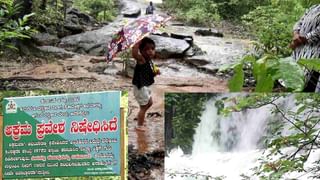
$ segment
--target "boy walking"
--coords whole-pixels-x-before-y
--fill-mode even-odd
[[[132,50],[132,56],[137,62],[134,70],[134,74],[132,82],[134,86],[134,95],[140,107],[139,112],[137,116],[138,123],[137,124],[136,130],[141,131],[146,131],[144,124],[145,120],[145,115],[147,111],[152,105],[151,89],[150,87],[154,82],[154,77],[160,74],[159,70],[153,64],[152,60],[155,56],[155,44],[153,40],[146,37],[139,42],[135,44]]]

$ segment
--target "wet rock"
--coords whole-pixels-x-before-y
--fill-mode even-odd
[[[174,22],[169,25],[173,26],[185,26],[185,24],[180,22]]]
[[[125,17],[134,18],[138,17],[141,13],[141,9],[137,3],[130,1],[124,1],[123,8],[121,14]]]
[[[52,35],[48,33],[38,33],[34,35],[33,34],[32,38],[37,45],[43,46],[50,45],[54,45],[58,43],[59,42],[59,38],[55,35]]]
[[[180,39],[184,40],[190,44],[192,47],[193,43],[193,37],[189,35],[185,35],[181,34],[171,33],[171,37],[176,39]]]
[[[170,37],[170,36],[167,32],[163,32],[157,31],[151,34],[154,35],[166,37]]]
[[[184,40],[177,39],[173,38],[151,35],[150,38],[154,40],[156,44],[156,51],[159,56],[159,58],[165,59],[168,58],[182,58],[185,54],[185,53],[191,46]]]
[[[72,22],[72,20],[68,20],[68,19],[67,17],[66,22],[64,25],[64,28],[69,31],[70,31],[71,34],[77,34],[81,33],[85,31],[85,27],[77,23]],[[68,16],[70,17],[68,18],[74,18],[72,17]]]
[[[193,44],[192,48],[188,49],[185,54],[187,57],[198,56],[204,55],[207,54],[200,49],[202,48],[200,48],[194,44]]]
[[[97,22],[94,18],[87,14],[81,12],[77,9],[73,8],[69,8],[67,11],[67,17],[70,16],[75,17],[72,15],[74,15],[78,18],[77,20],[73,19],[75,21],[73,21],[74,23],[78,22],[79,24],[84,25],[91,26],[97,23]]]
[[[186,62],[195,66],[200,67],[198,66],[203,66],[211,63],[210,62],[210,61],[206,59],[202,56],[195,56],[193,57],[192,57],[185,59]]]
[[[155,179],[150,176],[153,169],[158,169],[162,171],[163,173],[164,163],[164,151],[155,151],[144,154],[138,154],[138,151],[131,145],[129,145],[128,148],[129,157],[128,162],[129,173],[128,174],[129,179]]]
[[[133,59],[131,59],[125,62],[125,64],[124,75],[128,77],[133,78],[134,73],[134,69],[136,65],[136,61]]]
[[[81,12],[77,9],[73,8],[69,8],[67,11],[66,20],[65,18],[63,26],[60,26],[56,28],[55,29],[51,34],[57,34],[60,38],[71,35],[77,34],[90,30],[94,29],[94,27],[99,26],[98,22],[92,17],[82,12]],[[47,32],[49,32],[47,27],[46,33]]]
[[[94,64],[92,66],[85,68],[90,72],[94,72],[98,74],[103,74],[106,68],[108,68],[110,65],[106,63],[102,63],[104,62],[100,63]]]
[[[94,26],[97,22],[94,18],[86,14],[81,12],[78,10],[74,8],[71,8],[67,10],[67,15],[65,21],[64,28],[71,32],[71,34],[78,34],[84,32],[88,26]]]
[[[58,58],[62,58],[62,59],[71,57],[75,55],[75,53],[64,50],[64,49],[52,46],[40,46],[38,47],[37,47],[40,51],[45,53],[48,54],[52,55]]]
[[[111,41],[112,35],[114,33],[114,29],[110,28],[107,26],[98,30],[90,31],[83,33],[66,37],[61,39],[61,42],[59,43],[59,47],[66,48],[67,50],[83,54],[88,54],[97,56],[101,56],[105,54],[107,47],[107,43]]]
[[[195,34],[201,36],[212,36],[219,37],[223,37],[223,33],[220,32],[216,30],[208,29],[199,29],[195,31]]]

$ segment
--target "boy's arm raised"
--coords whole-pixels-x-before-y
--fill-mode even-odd
[[[145,62],[145,58],[140,54],[139,49],[140,41],[138,42],[133,46],[132,51],[132,57],[136,60],[138,64],[144,64]]]

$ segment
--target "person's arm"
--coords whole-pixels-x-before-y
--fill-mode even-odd
[[[141,42],[140,41],[136,43],[132,48],[132,57],[136,60],[138,64],[144,64],[146,62],[144,57],[140,54],[139,47],[139,46]]]
[[[299,33],[301,28],[302,22],[303,24],[304,19],[309,12],[317,6],[318,5],[315,5],[306,10],[304,14],[294,26],[293,28],[293,32],[295,33]]]
[[[310,11],[318,6],[319,5],[315,5],[308,9],[307,9],[305,13],[300,19],[294,26],[293,31],[293,38],[292,42],[289,47],[293,49],[294,49],[299,46],[308,42],[312,42],[313,41],[319,37],[319,33],[320,33],[318,29],[318,31],[318,32],[311,32],[306,35],[306,37],[300,35],[300,31],[302,23],[303,23],[304,19]],[[314,37],[317,36],[318,34],[318,37]]]
[[[318,42],[320,41],[320,25],[318,25],[314,30],[308,33],[307,32],[305,39],[306,37],[307,42],[311,43]],[[318,18],[320,18],[319,16]]]

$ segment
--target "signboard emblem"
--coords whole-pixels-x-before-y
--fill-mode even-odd
[[[6,106],[6,113],[9,114],[13,113],[17,113],[17,105],[14,100],[9,100],[9,101]]]

